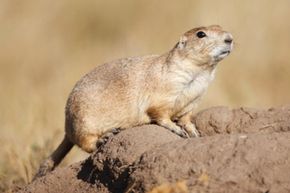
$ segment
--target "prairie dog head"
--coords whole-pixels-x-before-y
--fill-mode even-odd
[[[224,58],[229,55],[233,48],[233,39],[232,35],[228,32],[224,31],[220,26],[216,25],[212,25],[207,27],[200,27],[190,30],[183,34],[173,50],[174,50],[180,59],[187,59],[195,61],[199,64],[198,65],[208,64],[210,65],[215,64],[220,61]]]

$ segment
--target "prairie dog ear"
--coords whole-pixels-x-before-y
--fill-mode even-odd
[[[177,48],[180,49],[184,49],[186,45],[187,41],[188,40],[186,36],[181,36],[179,41],[177,45]]]

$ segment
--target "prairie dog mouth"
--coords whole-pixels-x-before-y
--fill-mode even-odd
[[[233,48],[233,46],[231,45],[229,46],[227,46],[217,47],[212,50],[211,55],[215,61],[216,60],[218,62],[225,58],[226,57],[230,54]]]
[[[222,51],[219,55],[219,57],[224,57],[230,54],[231,51],[229,50],[225,50],[227,51]]]

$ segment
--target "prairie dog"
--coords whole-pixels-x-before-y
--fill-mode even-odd
[[[124,129],[144,124],[155,123],[183,137],[189,137],[198,136],[198,132],[191,121],[193,110],[199,100],[206,90],[210,82],[213,80],[217,63],[227,56],[231,51],[233,47],[233,38],[231,34],[225,31],[218,25],[195,28],[184,33],[176,45],[169,51],[161,55],[154,55],[121,59],[108,63],[103,64],[98,66],[78,81],[68,97],[65,112],[65,136],[62,142],[52,155],[48,159],[43,162],[37,175],[41,176],[54,169],[75,144],[85,151],[89,153],[93,152],[96,148],[97,140],[106,133],[116,128]]]

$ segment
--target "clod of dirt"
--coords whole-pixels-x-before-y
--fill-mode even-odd
[[[125,130],[111,138],[86,160],[64,168],[59,168],[47,175],[36,180],[22,189],[20,192],[97,192],[101,193],[138,192],[184,192],[267,192],[271,193],[278,192],[290,192],[290,107],[284,107],[266,110],[260,110],[245,108],[231,110],[225,107],[215,107],[201,112],[196,115],[194,121],[202,136],[201,138],[183,139],[163,128],[155,125],[146,125]]]

